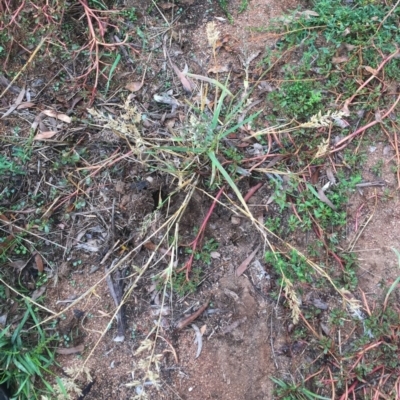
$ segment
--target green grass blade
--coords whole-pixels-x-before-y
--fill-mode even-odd
[[[301,389],[301,390],[304,395],[309,399],[312,400],[316,399],[321,400],[331,400],[331,398],[330,397],[326,397],[313,393],[308,390],[304,388]]]
[[[385,309],[387,305],[390,295],[398,285],[400,281],[400,275],[392,284],[389,289],[386,295],[383,308]],[[400,254],[396,249],[392,248],[398,258],[399,264],[399,268],[400,266]]]
[[[62,381],[59,377],[56,377],[56,380],[59,387],[63,395],[68,396],[67,392],[64,385]]]
[[[25,314],[20,323],[17,327],[12,336],[11,341],[14,345],[14,343],[19,336],[20,332],[22,329],[27,320],[29,315],[29,311],[27,310],[25,313]]]
[[[30,375],[30,373],[18,360],[14,359],[12,360],[15,366],[21,371],[28,375]]]
[[[222,84],[218,81],[214,79],[196,74],[186,73],[186,75],[192,78],[201,80],[213,84],[221,89],[225,92],[230,96],[234,96],[233,95],[227,88],[227,87]]]
[[[39,367],[34,363],[29,354],[25,354],[23,358],[21,358],[21,363],[23,363],[25,367],[30,369],[31,373],[35,373],[41,376],[41,372]]]
[[[193,148],[183,147],[166,146],[162,146],[161,148],[160,146],[160,150],[167,150],[174,151],[182,153],[195,153],[199,154],[204,153],[204,149]]]
[[[261,112],[261,110],[247,118],[241,122],[237,124],[225,131],[223,133],[220,137],[220,138],[224,138],[231,133],[235,131],[247,123],[248,123],[254,120]]]
[[[245,201],[235,183],[216,157],[215,153],[211,151],[207,153],[213,165],[218,169],[225,179],[226,181],[235,193],[242,204],[245,210],[251,215],[250,211]]]
[[[225,96],[226,98],[226,93],[227,92],[223,91],[220,96],[218,100],[217,106],[215,110],[214,111],[210,129],[215,130],[217,129],[219,123],[219,119],[224,101]]]
[[[108,77],[104,95],[106,96],[108,92],[110,83],[111,82],[112,76],[114,72],[118,65],[122,55],[118,54],[112,65],[110,69],[109,75]]]

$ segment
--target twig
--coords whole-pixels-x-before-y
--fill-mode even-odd
[[[117,268],[116,271],[116,278],[114,283],[111,273],[109,273],[114,267],[114,266],[119,259],[115,259],[109,269],[105,266],[106,280],[107,284],[115,304],[118,309],[117,316],[116,314],[117,322],[117,335],[113,341],[120,342],[124,341],[125,335],[125,322],[124,309],[122,304],[123,298],[123,294],[121,270]]]
[[[205,311],[209,304],[210,300],[209,298],[199,309],[190,315],[179,320],[175,325],[176,332],[181,330],[190,324],[196,319]]]
[[[399,53],[399,49],[395,49],[397,50],[391,54],[383,61],[382,62],[370,77],[361,85],[359,87],[356,91],[350,98],[346,100],[344,104],[343,109],[348,110],[348,106],[349,106],[360,91],[372,80],[376,77],[378,73],[385,65],[388,61],[389,61]]]
[[[202,224],[196,237],[189,245],[192,249],[192,252],[190,257],[186,264],[180,269],[179,268],[178,272],[182,271],[186,268],[186,278],[188,282],[189,280],[189,273],[191,269],[194,257],[197,247],[203,236],[205,231],[205,229],[213,211],[218,201],[224,190],[224,185],[219,191],[217,195],[214,199],[212,204]]]
[[[335,148],[330,151],[330,154],[341,150],[345,148],[345,143],[348,141],[352,140],[354,137],[363,132],[367,129],[375,125],[380,122],[390,114],[392,113],[392,112],[395,108],[400,100],[400,95],[399,95],[394,103],[386,113],[381,117],[381,121],[377,121],[377,120],[373,121],[366,125],[360,128],[351,134],[341,140],[334,146]]]
[[[29,58],[28,60],[21,69],[20,69],[16,75],[9,84],[0,95],[1,99],[10,88],[13,84],[25,70],[30,64],[35,57],[38,52],[47,39],[47,37],[44,37],[40,42]]]
[[[261,182],[251,188],[250,189],[244,197],[244,201],[247,202],[263,185],[263,183]]]

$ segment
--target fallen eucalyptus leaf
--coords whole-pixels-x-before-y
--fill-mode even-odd
[[[125,88],[131,91],[131,92],[135,92],[139,91],[142,87],[143,85],[143,81],[139,81],[141,82],[130,82],[125,85]]]
[[[254,257],[258,251],[260,247],[260,244],[239,266],[236,271],[236,276],[238,277],[243,274]]]

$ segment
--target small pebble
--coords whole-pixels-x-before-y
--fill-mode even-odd
[[[231,219],[231,223],[235,225],[239,225],[241,223],[241,219],[240,218],[236,216],[232,216]]]

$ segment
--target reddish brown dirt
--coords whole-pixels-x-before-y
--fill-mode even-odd
[[[400,273],[399,262],[396,255],[392,249],[400,250],[400,237],[398,233],[400,228],[400,197],[397,189],[398,183],[392,167],[395,167],[394,152],[389,145],[379,142],[366,148],[367,160],[364,166],[362,176],[364,182],[379,182],[382,186],[374,186],[360,189],[352,197],[349,203],[349,211],[348,242],[354,245],[354,250],[359,261],[359,281],[360,287],[371,301],[376,300],[383,294],[383,288],[390,286]],[[381,168],[376,169],[379,164],[383,164]]]
[[[61,369],[82,366],[84,359],[94,378],[94,383],[83,399],[132,399],[136,394],[147,369],[142,363],[151,355],[152,347],[137,355],[138,347],[148,339],[157,356],[157,365],[153,363],[148,369],[158,374],[159,389],[145,385],[145,391],[149,399],[219,399],[273,399],[272,376],[289,377],[314,361],[304,350],[311,343],[295,342],[288,336],[291,326],[290,315],[269,294],[277,284],[263,258],[264,246],[252,225],[245,219],[236,218],[222,206],[218,206],[212,216],[206,232],[206,238],[214,238],[219,244],[218,254],[209,266],[202,265],[204,277],[196,292],[179,299],[166,295],[165,300],[170,310],[161,320],[160,336],[155,343],[154,329],[158,320],[157,311],[162,296],[156,294],[155,275],[167,267],[167,258],[160,262],[161,268],[146,272],[126,304],[127,325],[124,343],[115,343],[116,326],[107,327],[116,307],[104,279],[83,301],[61,315],[58,331],[72,339],[70,346],[85,345],[82,354],[57,356]],[[254,71],[266,48],[274,45],[275,38],[261,30],[268,27],[272,19],[298,7],[298,1],[250,0],[248,9],[242,14],[236,14],[241,2],[236,0],[228,5],[235,22],[231,26],[222,11],[205,1],[183,2],[177,6],[183,14],[172,29],[174,39],[168,49],[173,60],[182,70],[186,61],[190,72],[206,75],[210,68],[226,65],[237,82],[244,83],[243,61],[255,57],[251,63]],[[379,283],[391,284],[399,272],[397,260],[390,247],[400,250],[399,227],[400,223],[399,198],[395,189],[398,184],[390,170],[392,154],[378,143],[375,151],[369,154],[363,177],[365,181],[378,180],[370,170],[380,159],[384,158],[383,179],[390,192],[387,202],[383,187],[365,189],[352,197],[349,206],[349,221],[347,245],[362,231],[354,247],[360,262],[360,286],[368,298],[374,300],[383,294]],[[67,306],[56,302],[81,295],[104,277],[104,267],[97,253],[78,250],[74,241],[81,229],[101,225],[104,230],[96,236],[103,251],[107,246],[101,242],[111,222],[111,215],[110,211],[102,214],[103,222],[96,212],[80,216],[76,222],[61,228],[69,232],[63,238],[71,251],[66,258],[63,254],[53,255],[59,282],[46,288],[46,306],[61,313]],[[117,178],[92,194],[97,209],[111,208],[115,197],[115,223],[118,229],[139,235],[141,221],[154,209],[153,187],[142,192],[132,185],[138,176],[147,175],[142,171],[131,169],[126,175],[129,185]],[[210,199],[196,191],[180,224],[180,236],[189,243],[193,238],[193,228],[200,225],[210,206]],[[197,345],[194,341],[194,330],[190,325],[178,333],[172,326],[186,312],[191,313],[211,298],[209,308],[192,324],[205,329],[201,354],[196,358]],[[145,87],[137,96],[148,100],[163,85],[155,79],[156,73],[163,70],[164,55],[151,61]],[[265,204],[272,191],[266,184],[251,200],[249,206],[259,219],[265,220],[269,212]],[[206,36],[206,24],[213,20],[226,43],[213,58]],[[135,274],[146,262],[153,252],[143,248],[129,260],[129,273]],[[139,21],[155,31],[162,26],[163,18],[154,9],[151,15]],[[237,267],[260,244],[260,248],[246,272],[238,278],[235,274]],[[303,287],[303,304],[305,309],[319,294],[310,292]],[[122,80],[137,81],[143,76],[137,70],[126,78],[125,71],[118,71]],[[179,207],[183,195],[176,195],[170,210]],[[73,324],[73,310],[83,312],[84,316]],[[126,235],[127,248],[131,249],[138,242]],[[148,230],[154,231],[164,220],[162,215]],[[182,86],[176,76],[170,73],[174,88]],[[244,181],[240,189],[245,194],[252,183]],[[319,323],[328,321],[328,311],[322,311]],[[170,21],[173,17],[172,10],[163,10],[164,16]],[[151,2],[141,1],[141,9],[147,10]],[[326,302],[332,308],[337,305],[327,297]],[[248,78],[254,82],[259,76],[255,73]],[[128,277],[126,285],[132,284],[134,277]],[[222,81],[227,74],[219,74],[218,78]],[[371,218],[363,230],[363,222]],[[301,238],[295,238],[297,243],[303,243]],[[103,333],[103,339],[94,347]],[[89,387],[82,381],[82,388]],[[73,266],[78,259],[81,264]],[[159,187],[170,182],[161,182]]]

